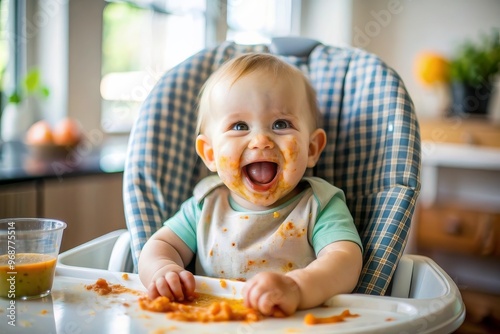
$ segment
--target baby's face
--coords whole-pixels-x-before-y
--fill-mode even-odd
[[[204,133],[198,138],[197,146],[201,136],[208,142],[211,163],[204,159],[210,169],[217,172],[229,189],[235,194],[234,199],[237,203],[249,209],[260,210],[279,205],[295,194],[293,191],[303,176],[307,167],[313,167],[323,147],[321,144],[320,152],[310,152],[311,139],[320,131],[320,135],[324,134],[323,130],[314,129],[311,113],[309,108],[303,83],[298,80],[292,82],[286,79],[270,79],[266,73],[252,72],[231,85],[232,79],[225,79],[215,84],[210,97],[210,111]]]

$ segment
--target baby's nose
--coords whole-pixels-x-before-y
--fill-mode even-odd
[[[274,142],[270,139],[268,135],[261,133],[259,133],[253,137],[249,143],[248,147],[251,149],[270,149],[274,148]]]

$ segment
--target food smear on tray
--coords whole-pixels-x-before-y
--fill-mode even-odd
[[[347,309],[340,313],[342,314],[328,316],[330,317],[317,317],[312,314],[308,313],[304,318],[304,323],[308,325],[325,324],[344,322],[346,318],[355,318],[359,317],[359,314],[351,314],[349,310]]]
[[[204,293],[196,293],[196,299],[179,302],[171,301],[168,297],[162,296],[152,299],[148,298],[145,292],[140,291],[128,288],[120,284],[113,284],[108,282],[102,278],[98,278],[94,284],[84,285],[85,289],[93,291],[102,296],[113,294],[129,293],[139,296],[138,302],[139,306],[142,310],[160,313],[165,313],[168,319],[187,322],[217,322],[238,321],[253,322],[265,319],[266,317],[256,310],[246,307],[242,299],[235,299],[222,297]],[[329,324],[343,322],[348,318],[357,318],[360,314],[353,314],[347,309],[340,314],[327,317],[317,317],[309,313],[304,316],[304,323],[308,325],[325,324]],[[271,318],[283,318],[288,317],[278,308],[275,309]]]
[[[139,298],[139,304],[141,309],[156,312],[166,313],[167,318],[174,320],[192,322],[215,322],[238,321],[254,322],[262,319],[263,317],[258,311],[245,307],[242,299],[231,299],[202,293],[198,293],[196,298],[191,301],[173,302],[168,298],[163,296],[158,297],[153,300],[146,297]]]
[[[128,288],[120,284],[114,284],[108,283],[104,278],[98,278],[94,284],[85,285],[84,287],[88,290],[94,291],[100,295],[116,294],[123,293],[129,293],[141,296],[146,294],[140,291]]]
[[[196,299],[179,302],[172,302],[166,297],[162,296],[158,297],[153,300],[149,299],[144,292],[128,288],[120,284],[112,284],[102,278],[98,278],[94,284],[89,284],[84,286],[86,290],[93,291],[102,296],[113,294],[129,293],[140,296],[138,301],[141,309],[149,311],[165,313],[168,318],[174,320],[193,322],[210,322],[233,321],[244,321],[251,322],[260,320],[264,317],[258,311],[245,307],[242,299],[233,299],[202,293],[197,293]]]

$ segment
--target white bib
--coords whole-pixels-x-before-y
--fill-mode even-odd
[[[235,211],[230,205],[230,192],[217,177],[198,185],[195,191],[195,197],[204,201],[200,220],[197,226],[197,245],[196,274],[214,277],[233,279],[249,279],[257,273],[264,271],[272,271],[285,273],[298,268],[303,268],[316,259],[315,253],[311,241],[314,225],[320,204],[313,194],[313,190],[310,185],[299,195],[284,205],[272,210],[258,212],[246,211]],[[327,203],[333,195],[329,194],[328,198],[319,199],[321,203]]]

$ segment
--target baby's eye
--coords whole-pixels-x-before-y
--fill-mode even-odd
[[[285,129],[293,127],[292,126],[290,122],[286,120],[278,120],[274,122],[272,127],[274,130],[278,130]]]
[[[245,131],[249,129],[248,125],[246,123],[242,122],[238,122],[233,125],[232,130],[241,131]]]

